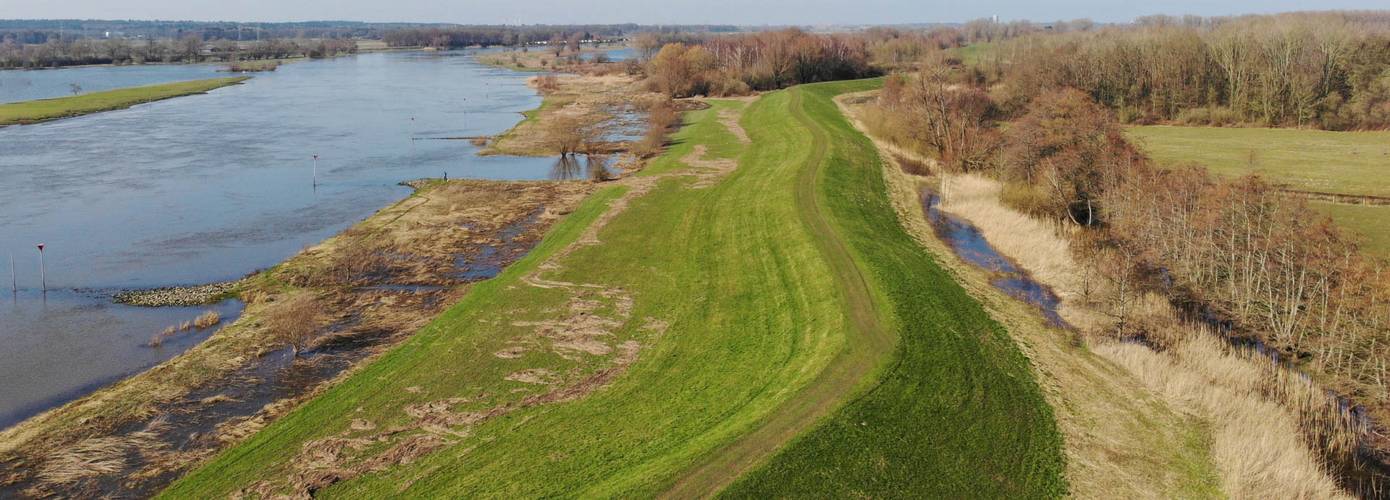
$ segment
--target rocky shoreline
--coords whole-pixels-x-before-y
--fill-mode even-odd
[[[237,287],[241,280],[190,286],[154,288],[155,289],[125,290],[117,293],[112,297],[116,303],[144,307],[191,306],[210,304],[222,300]]]

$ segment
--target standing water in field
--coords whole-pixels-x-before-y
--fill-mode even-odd
[[[944,212],[939,207],[941,197],[929,190],[923,190],[921,194],[923,208],[936,235],[948,244],[957,255],[967,262],[992,273],[991,284],[1011,296],[1037,306],[1052,325],[1061,328],[1069,327],[1057,311],[1062,302],[1050,289],[1034,280],[1023,270],[996,250],[976,227],[964,219]]]
[[[0,429],[170,358],[209,335],[210,330],[181,335],[157,348],[146,346],[154,334],[208,310],[219,310],[227,323],[239,312],[239,305],[149,309],[113,304],[110,296],[118,290],[227,281],[269,267],[409,194],[398,182],[425,177],[544,180],[553,176],[554,158],[479,157],[469,141],[423,139],[497,134],[520,120],[519,112],[537,107],[541,99],[525,84],[526,74],[475,64],[469,52],[387,53],[288,64],[238,85],[211,92],[45,124],[0,128],[0,282],[5,284],[0,307]],[[95,67],[39,72],[56,81],[78,78],[125,82],[127,72],[150,71],[142,67]],[[48,293],[42,294],[37,243],[45,243]],[[9,255],[15,255],[19,292],[10,294]],[[203,67],[160,67],[201,71]]]

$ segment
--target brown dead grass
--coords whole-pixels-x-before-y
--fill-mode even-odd
[[[614,118],[618,111],[632,107],[644,109],[649,105],[662,99],[660,95],[642,90],[636,80],[626,75],[549,75],[530,79],[529,84],[538,89],[544,97],[544,103],[535,115],[495,138],[480,154],[501,154],[532,156],[557,156],[566,151],[564,145],[584,141],[583,137],[569,139],[562,137],[575,131],[593,129],[592,137],[602,135],[604,125]],[[613,153],[628,149],[622,145],[593,143],[589,144],[574,144],[570,151],[575,151],[582,147],[601,153]]]
[[[694,174],[698,179],[691,187],[697,189],[707,188],[715,185],[726,176],[734,171],[738,166],[737,160],[731,159],[712,159],[706,158],[708,151],[706,145],[700,144],[693,147],[691,153],[680,160],[691,167],[688,173]]]
[[[751,144],[751,139],[741,125],[740,121],[742,114],[736,110],[726,109],[719,112],[719,122],[723,125],[738,139],[741,144]]]
[[[1252,382],[1261,374],[1246,360],[1222,353],[1222,342],[1212,336],[1192,336],[1170,352],[1160,353],[1138,344],[1111,342],[1095,346],[1096,351],[1139,377],[1146,385],[1185,410],[1200,416],[1213,426],[1212,455],[1221,474],[1223,490],[1233,498],[1350,498],[1331,478],[1317,454],[1301,441],[1298,419],[1284,407],[1264,398]]]

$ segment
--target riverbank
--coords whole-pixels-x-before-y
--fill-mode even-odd
[[[595,47],[591,46],[582,47],[578,53],[566,50],[557,55],[553,47],[540,46],[520,47],[510,47],[505,50],[479,55],[477,60],[484,64],[523,72],[566,71],[587,65],[607,63],[607,52],[629,48],[625,45]]]
[[[115,110],[126,109],[136,105],[190,95],[206,93],[219,88],[242,83],[250,78],[242,76],[153,85],[97,92],[66,97],[0,104],[0,127],[12,125],[25,125]]]
[[[529,78],[527,83],[543,96],[541,107],[523,113],[524,119],[508,130],[489,139],[480,155],[555,156],[568,146],[576,143],[599,154],[608,154],[630,150],[632,141],[641,138],[645,131],[646,113],[652,104],[664,99],[659,94],[645,91],[634,77],[624,75],[562,75]]]
[[[192,466],[278,417],[370,358],[399,343],[468,291],[472,282],[487,279],[530,251],[553,224],[575,209],[596,185],[574,182],[431,181],[415,184],[419,191],[323,243],[307,249],[278,266],[247,279],[236,295],[247,303],[243,316],[188,352],[156,367],[0,433],[0,484],[6,490],[30,495],[97,496],[118,491],[150,494]],[[290,324],[310,324],[310,330],[295,330]],[[298,331],[297,338],[286,338],[286,329]]]

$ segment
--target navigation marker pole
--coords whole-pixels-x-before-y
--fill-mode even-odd
[[[313,185],[316,189],[317,183],[317,177],[318,163],[319,155],[314,153],[313,158]]]
[[[11,251],[10,256],[10,265],[12,277],[12,293],[17,294],[17,278],[13,253]]]
[[[44,258],[44,252],[45,244],[39,243],[37,247],[40,254],[41,268],[41,280],[42,290],[45,295],[46,293],[46,266]]]

